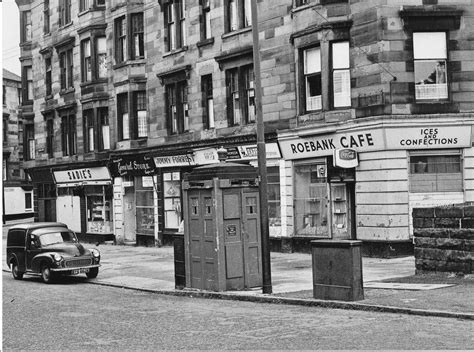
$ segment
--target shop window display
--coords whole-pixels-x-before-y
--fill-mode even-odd
[[[86,200],[87,202],[87,233],[108,233],[112,231],[111,206],[111,199],[107,197],[103,186],[94,186],[87,190]]]
[[[137,177],[135,183],[136,205],[136,218],[137,234],[154,236],[155,225],[154,204],[154,182],[152,176],[143,176],[141,177]]]
[[[294,196],[295,222],[295,231],[297,236],[312,236],[329,237],[328,220],[328,186],[326,180],[326,164],[322,164],[299,165],[295,166],[294,184],[295,184]]]
[[[181,205],[181,192],[180,173],[178,172],[163,173],[164,197],[165,227],[171,229],[178,229],[182,218]]]

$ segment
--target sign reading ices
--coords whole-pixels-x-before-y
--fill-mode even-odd
[[[344,149],[352,149],[357,152],[364,152],[382,150],[405,149],[431,149],[454,148],[470,147],[471,143],[471,126],[425,126],[423,127],[389,128],[375,128],[371,130],[365,130],[346,133],[336,133],[305,138],[288,136],[287,138],[283,137],[279,142],[282,153],[286,160],[325,156],[333,154],[335,150]]]
[[[411,128],[395,128],[386,130],[386,135],[387,145],[392,149],[435,149],[450,148],[469,147],[471,142],[471,126],[458,127],[456,126],[425,126],[427,127]]]

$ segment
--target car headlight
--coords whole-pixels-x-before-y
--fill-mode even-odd
[[[63,259],[61,255],[57,253],[56,252],[53,256],[54,260],[57,262],[59,262]]]
[[[93,257],[97,258],[100,257],[100,252],[96,249],[91,249],[91,253]]]

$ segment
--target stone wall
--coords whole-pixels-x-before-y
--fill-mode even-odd
[[[470,204],[457,204],[459,205],[444,206],[428,208],[413,208],[413,214],[416,273],[427,271],[450,272],[469,274],[473,273],[474,243],[474,205]]]

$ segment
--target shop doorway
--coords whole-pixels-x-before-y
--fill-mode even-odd
[[[136,242],[136,221],[135,198],[135,193],[133,185],[132,187],[125,187],[125,193],[123,197],[124,207],[124,243],[132,243]]]
[[[354,194],[355,190],[354,183],[330,183],[330,209],[332,228],[332,238],[339,240],[355,239],[354,212]]]

